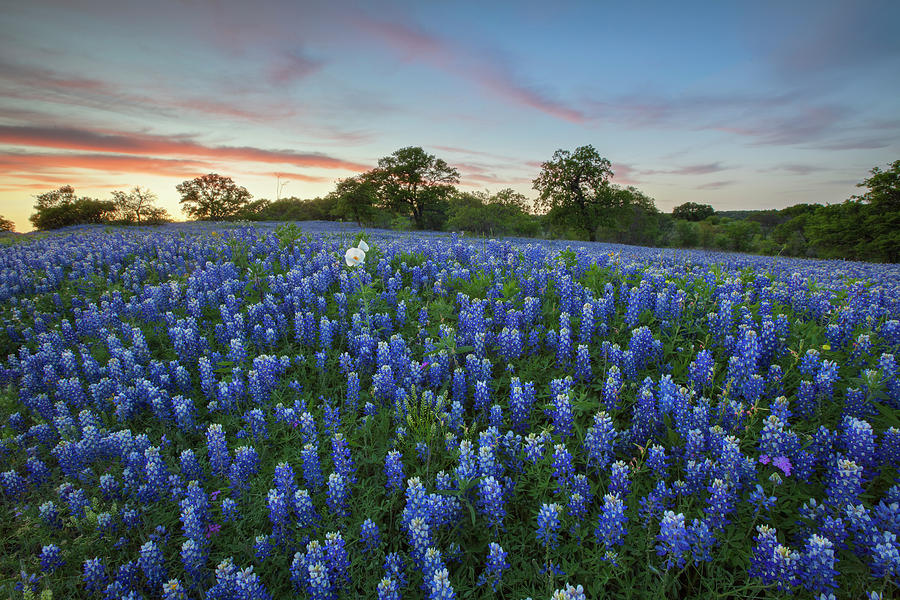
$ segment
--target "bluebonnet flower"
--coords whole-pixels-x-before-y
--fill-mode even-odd
[[[660,532],[656,538],[660,543],[656,546],[657,554],[666,557],[664,568],[668,570],[674,567],[681,568],[685,566],[687,557],[690,552],[690,541],[685,522],[685,516],[681,513],[676,514],[672,511],[666,511],[660,524]]]
[[[100,558],[94,558],[85,560],[83,564],[83,573],[82,580],[88,593],[98,593],[102,591],[108,583],[108,579],[105,566]]]
[[[186,433],[190,433],[196,430],[197,426],[196,418],[197,416],[193,400],[187,397],[177,395],[172,398],[172,403],[174,411],[176,424],[179,430]]]
[[[798,553],[778,543],[776,535],[776,530],[766,525],[759,525],[757,529],[756,543],[751,558],[751,563],[748,573],[751,577],[759,577],[765,585],[777,584],[779,589],[792,589],[797,583],[797,568],[800,558]]]
[[[585,436],[584,443],[588,458],[588,464],[597,466],[599,470],[605,468],[614,453],[615,444],[618,434],[610,416],[604,411],[600,411],[594,415],[593,424],[588,430]]]
[[[521,383],[518,377],[512,377],[510,384],[510,413],[512,425],[514,430],[520,433],[523,433],[528,430],[532,406],[535,400],[534,384],[530,382]]]
[[[734,511],[736,497],[732,486],[721,479],[717,478],[706,488],[710,495],[705,510],[709,520],[710,527],[715,530],[723,529],[726,525],[730,523],[729,515]]]
[[[221,504],[221,508],[223,521],[227,523],[236,521],[240,519],[240,513],[237,504],[233,498],[224,498]]]
[[[555,590],[550,600],[588,600],[582,585],[574,586],[571,585],[567,582],[564,588]]]
[[[210,425],[207,430],[207,449],[211,468],[214,473],[221,476],[225,476],[230,465],[231,461],[224,432],[221,425],[215,423]]]
[[[850,459],[844,458],[839,458],[833,464],[827,477],[826,502],[840,510],[849,505],[856,505],[859,496],[862,492],[861,480],[862,476],[862,467]]]
[[[263,562],[271,555],[272,549],[272,544],[269,535],[257,535],[253,547],[254,551],[254,555],[259,562]]]
[[[404,476],[402,460],[402,455],[398,450],[393,449],[387,452],[385,459],[385,464],[384,471],[387,478],[386,488],[391,492],[400,491],[403,487]]]
[[[429,600],[453,600],[457,597],[449,581],[449,575],[447,569],[443,568],[434,573],[430,586]]]
[[[400,555],[392,552],[387,554],[383,566],[386,576],[394,580],[400,589],[405,588],[407,584],[407,580],[404,570],[404,561]]]
[[[478,488],[479,490],[480,503],[482,512],[486,515],[489,527],[496,529],[503,529],[503,520],[506,515],[506,511],[504,505],[503,491],[498,481],[492,476],[486,476],[479,480]]]
[[[834,567],[836,561],[833,543],[827,538],[813,533],[807,540],[804,550],[800,558],[799,571],[800,579],[806,589],[814,593],[828,594],[836,586],[835,577],[837,573]]]
[[[630,468],[625,462],[620,460],[613,463],[611,470],[611,474],[609,488],[609,493],[618,495],[621,497],[627,497],[630,492],[631,483],[629,478],[630,474]]]
[[[617,553],[613,550],[615,546],[623,545],[626,530],[625,525],[629,519],[625,516],[625,506],[621,498],[616,494],[605,494],[604,503],[594,534],[598,544],[602,544],[605,551],[604,559],[616,564],[618,557]]]
[[[571,403],[568,394],[559,393],[555,396],[549,413],[552,418],[555,433],[561,437],[567,437],[572,435],[573,421],[573,416]]]
[[[559,529],[561,524],[560,519],[562,509],[560,505],[556,503],[544,503],[539,510],[537,518],[538,526],[536,534],[539,541],[543,543],[545,547],[553,548],[556,546]]]
[[[377,526],[371,519],[367,518],[362,524],[361,529],[361,542],[364,544],[363,553],[367,553],[375,549],[380,545],[381,541],[379,528]]]
[[[714,547],[717,541],[714,533],[707,519],[700,519],[694,518],[688,528],[688,535],[690,540],[692,557],[696,563],[703,562],[710,562],[712,559],[711,551]]]
[[[293,497],[293,508],[297,516],[297,522],[300,527],[305,528],[311,528],[316,526],[319,521],[319,517],[308,491],[304,489],[301,489],[296,491]]]
[[[48,544],[41,549],[41,570],[47,573],[51,573],[63,565],[62,552],[57,544]]]
[[[354,483],[356,480],[354,463],[351,457],[350,450],[346,437],[341,433],[335,433],[332,437],[331,443],[332,449],[331,457],[334,467],[334,471],[347,478],[349,482]]]
[[[507,553],[500,545],[492,541],[489,545],[489,551],[484,570],[478,579],[477,585],[482,586],[486,584],[490,585],[492,592],[496,592],[501,580],[503,572],[510,567],[506,559]]]
[[[549,435],[544,432],[539,436],[532,432],[527,435],[524,439],[524,448],[526,459],[533,464],[538,462],[544,458],[544,449],[545,445],[549,440]]]
[[[138,563],[151,588],[159,589],[168,578],[166,571],[162,552],[155,542],[151,540],[141,546]]]
[[[706,388],[711,386],[713,381],[713,374],[715,366],[715,359],[708,350],[704,349],[698,352],[694,360],[690,363],[689,370],[689,377],[692,384],[696,387],[701,389]]]
[[[397,582],[392,577],[384,577],[379,581],[377,588],[377,596],[378,600],[400,600],[400,588]]]
[[[756,507],[756,511],[768,511],[775,503],[777,499],[775,496],[767,496],[763,488],[760,484],[756,484],[754,489],[750,495],[750,502]]]
[[[619,409],[620,394],[624,383],[622,374],[618,366],[614,365],[609,368],[607,378],[602,392],[603,400],[606,410],[610,412]]]
[[[186,480],[198,480],[202,479],[203,473],[195,454],[192,449],[185,449],[180,454],[180,471]],[[111,496],[114,496],[116,491],[115,486],[115,479],[111,478],[110,484],[108,493],[105,489],[103,490]]]
[[[349,515],[349,510],[347,506],[347,498],[349,494],[348,483],[347,479],[341,474],[332,472],[329,476],[327,485],[326,502],[329,509],[333,514],[343,517]]]
[[[164,583],[162,590],[162,596],[163,600],[187,600],[187,595],[185,590],[181,583],[177,578]]]
[[[574,474],[573,457],[563,443],[554,445],[553,462],[554,476],[557,480],[557,490],[558,492],[565,488],[569,478]]]
[[[320,461],[317,447],[310,443],[306,443],[301,450],[302,467],[304,480],[308,488],[313,489],[319,489],[324,483],[324,478],[322,474]]]
[[[57,508],[53,501],[46,501],[39,506],[39,516],[49,527],[58,528],[62,526],[62,522]]]

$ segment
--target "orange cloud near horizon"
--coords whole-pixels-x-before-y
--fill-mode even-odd
[[[195,141],[191,136],[168,136],[107,130],[92,131],[84,129],[61,127],[0,126],[0,144],[8,145],[110,153],[212,158],[243,162],[255,162],[315,168],[334,169],[362,172],[370,169],[368,165],[341,159],[318,153],[300,153],[289,150],[268,150],[245,146],[208,146]]]

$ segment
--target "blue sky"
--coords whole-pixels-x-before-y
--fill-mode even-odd
[[[893,27],[900,19],[900,2],[646,2],[636,3],[566,2],[272,2],[196,1],[180,2],[64,2],[8,3],[0,30],[0,212],[26,231],[34,195],[70,183],[79,194],[107,198],[112,190],[141,185],[152,189],[171,213],[181,219],[176,184],[211,171],[230,176],[258,198],[274,199],[279,175],[283,196],[314,197],[331,191],[336,180],[374,167],[378,159],[404,146],[419,145],[460,169],[464,190],[513,188],[534,198],[531,181],[555,151],[590,144],[613,163],[616,182],[639,187],[664,211],[689,200],[722,209],[778,208],[802,202],[838,203],[854,193],[871,168],[900,158],[900,41]]]

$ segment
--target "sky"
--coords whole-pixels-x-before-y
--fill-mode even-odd
[[[665,211],[690,200],[723,210],[780,208],[798,203],[839,203],[855,193],[870,169],[900,159],[900,1],[621,2],[449,2],[247,1],[239,0],[24,2],[4,1],[0,31],[0,213],[27,232],[35,195],[69,184],[81,195],[108,199],[113,190],[148,187],[176,219],[184,219],[175,185],[210,172],[229,176],[258,198],[321,196],[334,189],[336,181],[372,169],[380,159],[405,146],[420,146],[460,170],[460,189],[497,191],[508,186],[534,199],[532,181],[557,149],[571,150],[589,144],[612,163],[615,183],[636,186]]]

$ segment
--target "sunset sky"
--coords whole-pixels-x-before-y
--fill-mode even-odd
[[[404,146],[421,146],[459,169],[464,190],[514,188],[532,198],[531,181],[556,149],[590,144],[613,163],[616,183],[638,186],[664,211],[686,201],[707,203],[718,209],[778,208],[802,202],[839,202],[850,196],[871,168],[900,159],[900,2],[766,1],[744,2],[380,2],[112,1],[4,2],[0,38],[0,213],[26,232],[34,195],[70,183],[79,195],[108,198],[112,190],[148,186],[177,220],[182,218],[175,185],[211,171],[230,176],[257,198],[275,199],[279,174],[283,196],[314,197],[332,191],[335,181],[372,168],[380,158]]]

